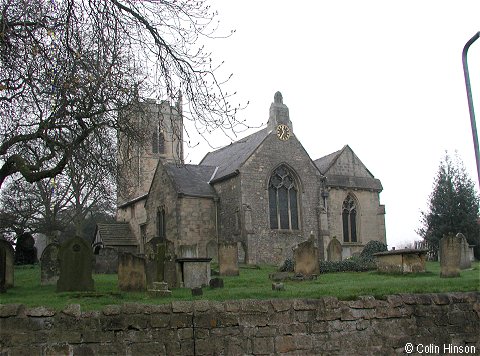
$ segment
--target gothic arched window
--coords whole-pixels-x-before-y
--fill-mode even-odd
[[[158,132],[154,132],[152,136],[152,152],[154,153],[158,153],[163,154],[165,149],[165,139],[163,131],[159,130]]]
[[[268,187],[269,197],[270,225],[270,229],[287,229],[296,230],[299,228],[298,219],[298,188],[294,178],[286,166],[282,165],[275,170],[270,178]]]
[[[355,201],[352,196],[348,195],[344,201],[342,207],[343,236],[344,242],[357,242],[357,221],[356,223],[357,207]]]

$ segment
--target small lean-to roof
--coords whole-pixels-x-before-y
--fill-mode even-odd
[[[101,224],[97,224],[96,232],[100,235],[100,239],[106,247],[109,246],[137,246],[137,241],[134,236],[131,230],[128,222],[117,222],[115,223]]]
[[[210,181],[215,182],[223,179],[239,171],[238,170],[257,148],[262,143],[269,133],[267,127],[233,143],[215,151],[207,153],[200,163],[200,165],[204,165],[218,167],[215,175],[211,177]]]
[[[164,164],[167,173],[171,179],[175,189],[178,194],[182,194],[188,196],[205,197],[209,197],[213,198],[217,196],[215,190],[209,183],[210,179],[217,168],[213,166],[201,165],[179,164],[169,162]]]

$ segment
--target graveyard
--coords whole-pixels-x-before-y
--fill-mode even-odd
[[[94,284],[94,291],[78,292],[56,292],[56,285],[40,285],[40,265],[15,266],[15,285],[0,296],[0,304],[23,304],[30,307],[46,306],[60,311],[70,304],[80,304],[82,311],[100,309],[106,305],[132,303],[153,304],[166,304],[175,301],[207,300],[218,301],[245,299],[279,299],[310,298],[315,299],[331,295],[341,300],[355,300],[358,296],[371,295],[380,299],[388,295],[408,293],[437,293],[479,291],[480,261],[472,263],[471,268],[460,270],[460,278],[440,278],[440,262],[426,262],[426,273],[388,274],[375,271],[359,272],[320,273],[316,279],[300,281],[290,280],[284,281],[284,290],[272,290],[272,281],[268,276],[277,271],[279,267],[266,265],[255,266],[239,265],[239,276],[221,276],[224,282],[224,288],[203,287],[202,296],[192,296],[191,288],[171,288],[172,294],[168,297],[159,297],[151,296],[146,292],[131,291],[133,292],[121,291],[118,287],[118,274],[93,274]],[[212,270],[218,270],[218,264],[212,264]]]

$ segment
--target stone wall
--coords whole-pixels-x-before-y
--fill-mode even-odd
[[[429,353],[446,353],[444,347],[457,348],[472,354],[480,352],[480,292],[461,293],[405,295],[392,295],[383,300],[377,300],[372,297],[362,297],[354,301],[339,301],[331,296],[318,299],[266,300],[245,300],[218,302],[200,300],[193,302],[175,302],[163,305],[130,304],[107,306],[100,311],[81,312],[79,305],[69,305],[60,313],[44,307],[30,308],[21,305],[0,305],[0,355],[30,354],[41,355],[59,354],[82,355],[117,354],[140,355],[161,354],[176,355],[299,354],[306,355],[327,354],[331,355],[348,354],[403,354],[406,343],[412,343],[414,350]]]
[[[181,245],[197,245],[197,249],[198,257],[207,257],[207,245],[211,240],[216,241],[215,212],[215,203],[213,199],[209,198],[190,197],[185,196],[178,199],[178,209],[179,233],[177,242],[176,254],[180,256],[179,249]]]

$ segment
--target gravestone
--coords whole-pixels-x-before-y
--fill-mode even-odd
[[[145,258],[146,266],[146,270],[147,286],[152,287],[154,282],[164,281],[164,274],[165,266],[164,268],[165,261],[166,247],[165,243],[160,242],[160,238],[154,238],[146,243],[144,249]]]
[[[92,270],[94,259],[93,253],[91,247],[83,238],[77,236],[67,240],[61,244],[58,253],[58,257],[60,273],[57,283],[57,292],[74,291],[94,291],[94,281],[92,277]]]
[[[120,290],[125,291],[146,291],[146,285],[145,258],[134,255],[130,253],[119,253],[118,276],[118,285]]]
[[[218,251],[219,271],[220,276],[239,276],[238,259],[238,250],[236,242],[224,242],[218,244]]]
[[[167,297],[171,296],[172,292],[168,289],[168,284],[165,282],[153,282],[152,288],[147,290],[147,294],[152,297]]]
[[[208,286],[209,284],[211,273],[210,266],[211,258],[179,258],[175,261],[180,264],[180,269],[179,269],[182,273],[181,277],[183,284],[183,288],[193,288],[197,287]]]
[[[318,248],[315,245],[314,239],[310,238],[310,239],[301,243],[297,245],[293,252],[295,265],[294,272],[297,274],[301,274],[305,276],[309,276],[313,274],[319,274]]]
[[[461,270],[469,268],[471,268],[470,254],[470,250],[469,245],[466,238],[462,233],[459,233],[455,236],[460,239],[461,246],[460,248],[461,250],[460,267]]]
[[[177,275],[177,265],[175,261],[170,256],[165,260],[164,265],[164,280],[171,288],[175,288],[179,287],[179,279]]]
[[[98,254],[95,255],[95,273],[100,274],[114,274],[118,272],[118,252],[116,249],[109,247],[104,247],[99,249]]]
[[[13,247],[10,242],[6,241],[7,240],[0,239],[0,289],[5,290],[14,286],[14,251]]]
[[[448,236],[444,236],[440,241],[439,251],[441,271],[440,273],[440,277],[460,277],[461,247],[461,239],[456,236],[450,235]]]
[[[341,261],[342,259],[342,246],[335,236],[334,236],[328,245],[327,250],[327,260],[330,261]]]
[[[15,256],[15,264],[20,265],[33,264],[38,261],[36,261],[36,254],[35,241],[31,233],[24,233],[17,237],[16,243]]]
[[[51,243],[46,246],[43,251],[40,259],[41,277],[41,285],[56,285],[60,274],[60,271],[58,257],[58,253],[61,246],[57,243]]]

